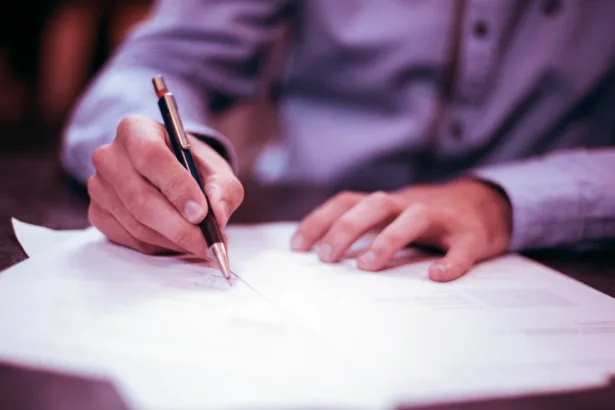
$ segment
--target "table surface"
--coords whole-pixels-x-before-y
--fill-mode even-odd
[[[88,197],[84,189],[64,174],[58,165],[56,151],[51,147],[43,147],[36,151],[30,149],[5,151],[0,154],[0,271],[24,260],[26,256],[15,238],[10,221],[12,217],[31,223],[57,229],[77,229],[88,227],[87,212]],[[127,408],[112,384],[104,380],[95,380],[38,369],[31,369],[0,362],[0,403],[9,404],[9,408],[22,409],[96,409],[123,410]],[[314,189],[299,189],[295,187],[265,187],[246,182],[246,199],[231,221],[235,223],[253,223],[290,220],[297,220],[326,198],[327,193]],[[430,409],[563,409],[581,408],[612,409],[615,402],[615,381],[603,388],[574,393],[568,392],[538,396],[511,398],[434,406]],[[615,252],[575,254],[562,252],[543,251],[526,254],[532,258],[615,298]]]

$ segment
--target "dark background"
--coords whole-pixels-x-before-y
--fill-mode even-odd
[[[60,131],[76,99],[93,75],[134,26],[147,15],[151,2],[147,0],[41,0],[33,1],[23,0],[3,2],[0,17],[0,110],[0,141],[4,150],[40,149],[42,145],[47,147],[56,145],[60,137]]]

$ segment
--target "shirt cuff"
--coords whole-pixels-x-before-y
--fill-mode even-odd
[[[515,252],[532,249],[551,248],[577,242],[583,238],[584,223],[581,210],[582,204],[581,188],[573,176],[563,168],[563,163],[548,164],[538,158],[522,162],[485,168],[472,171],[469,176],[495,185],[504,191],[512,205],[513,219],[513,229],[509,250]]]
[[[236,152],[230,140],[223,134],[214,129],[204,125],[192,122],[184,122],[184,128],[186,132],[198,138],[207,144],[228,162],[235,175],[238,171],[238,160]]]

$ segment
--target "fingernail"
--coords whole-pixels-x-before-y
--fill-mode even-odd
[[[440,281],[444,279],[446,270],[446,266],[442,264],[433,264],[431,268],[431,278],[437,281]]]
[[[291,242],[291,248],[298,251],[304,249],[304,246],[305,242],[303,237],[299,234],[295,234],[292,239]]]
[[[331,261],[333,251],[331,246],[327,244],[321,244],[323,245],[318,245],[317,249],[317,253],[320,259],[327,262]]]
[[[195,223],[199,222],[205,211],[205,210],[201,205],[194,201],[191,200],[186,203],[184,210],[184,215],[191,223]]]
[[[376,256],[375,252],[370,250],[359,257],[359,264],[363,266],[368,267],[372,266],[376,260]]]

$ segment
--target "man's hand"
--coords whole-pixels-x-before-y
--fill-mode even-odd
[[[176,159],[170,147],[167,134],[163,125],[153,120],[141,117],[127,117],[119,124],[114,141],[97,149],[92,156],[96,172],[88,182],[88,190],[91,200],[89,211],[89,221],[113,242],[136,249],[145,253],[158,253],[169,251],[194,254],[203,257],[207,257],[207,246],[197,224],[204,219],[208,211],[207,202],[197,183]],[[243,188],[226,161],[204,142],[189,136],[192,152],[203,180],[208,197],[221,229],[225,226],[229,218],[243,200]]]
[[[506,196],[494,187],[482,182],[471,180],[464,180],[442,185],[410,187],[393,193],[378,192],[370,194],[347,192],[337,195],[315,210],[302,221],[292,241],[293,250],[308,251],[315,245],[320,259],[325,262],[338,262],[351,245],[366,233],[376,229],[380,231],[369,247],[357,257],[357,267],[374,272],[383,268],[396,252],[410,244],[431,246],[446,250],[446,255],[429,268],[429,276],[435,281],[450,281],[458,278],[467,272],[475,262],[500,254],[508,248],[512,229],[512,213],[510,204]]]

